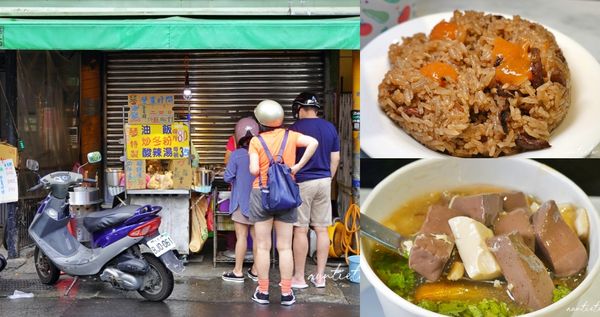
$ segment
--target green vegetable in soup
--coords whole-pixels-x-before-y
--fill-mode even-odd
[[[399,295],[409,300],[410,300],[414,292],[417,281],[417,273],[410,269],[408,265],[408,260],[400,255],[387,252],[377,252],[373,257],[372,263],[375,272],[384,283],[392,290]]]
[[[459,300],[439,302],[424,300],[417,303],[419,307],[448,316],[471,317],[504,317],[513,316],[525,313],[523,310],[510,307],[506,303],[491,299],[484,299],[478,302],[457,301]]]
[[[553,303],[558,301],[567,295],[573,290],[563,285],[558,285],[553,291]]]

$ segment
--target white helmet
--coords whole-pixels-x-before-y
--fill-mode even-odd
[[[254,111],[255,116],[258,122],[262,125],[268,127],[280,127],[283,123],[284,116],[284,112],[282,106],[278,102],[271,100],[267,99],[260,102],[256,107]]]

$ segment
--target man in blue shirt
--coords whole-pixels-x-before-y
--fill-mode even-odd
[[[329,240],[327,228],[332,224],[331,189],[331,181],[338,167],[340,156],[340,144],[338,134],[334,125],[327,121],[318,117],[318,112],[321,108],[316,96],[308,92],[303,92],[298,95],[294,101],[292,106],[294,117],[298,119],[289,129],[315,138],[320,143],[314,155],[308,162],[295,176],[296,180],[299,185],[303,203],[298,209],[298,220],[294,225],[293,249],[294,261],[294,272],[292,283],[292,288],[304,288],[308,287],[305,281],[305,263],[308,251],[308,232],[309,226],[315,230],[317,238],[317,274],[311,274],[310,280],[314,286],[320,288],[325,287],[325,270],[329,249]],[[301,157],[305,148],[298,148],[297,158]]]

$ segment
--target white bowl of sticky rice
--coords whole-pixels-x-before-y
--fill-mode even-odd
[[[361,119],[362,123],[361,138],[366,153],[372,157],[431,157],[448,155],[462,157],[495,157],[513,155],[529,157],[584,157],[600,142],[600,126],[595,121],[600,114],[600,95],[594,83],[600,81],[600,64],[582,47],[564,34],[522,17],[469,11],[456,11],[418,18],[392,28],[375,39],[361,51]]]

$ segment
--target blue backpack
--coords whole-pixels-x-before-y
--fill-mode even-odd
[[[291,170],[283,161],[283,152],[286,146],[289,131],[286,130],[279,152],[277,156],[277,160],[274,159],[267,146],[263,138],[259,134],[257,137],[261,143],[269,159],[269,167],[267,171],[267,184],[263,187],[262,179],[259,174],[259,184],[261,191],[262,201],[262,205],[265,211],[274,214],[300,206],[302,202],[299,191],[299,187],[292,177]]]

